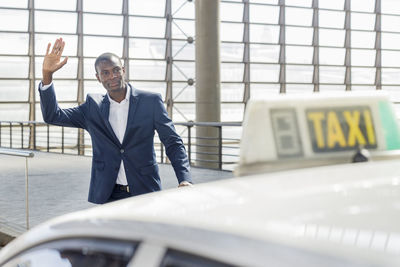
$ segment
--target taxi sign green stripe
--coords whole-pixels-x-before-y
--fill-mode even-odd
[[[384,101],[380,101],[379,104],[379,111],[383,128],[383,132],[385,137],[386,142],[387,150],[391,150],[400,149],[400,133],[398,125],[396,121],[395,115],[391,107],[389,102]]]

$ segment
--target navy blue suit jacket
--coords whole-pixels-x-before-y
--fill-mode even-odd
[[[153,141],[155,130],[157,130],[159,137],[166,149],[166,153],[173,167],[179,183],[183,181],[191,182],[191,176],[188,158],[181,138],[176,132],[172,122],[167,113],[160,95],[135,89],[129,84],[131,92],[126,132],[122,144],[114,133],[108,119],[110,103],[107,95],[95,94],[88,94],[85,102],[77,107],[65,109],[60,109],[57,102],[53,84],[48,90],[40,90],[41,105],[43,118],[46,123],[63,126],[83,128],[90,134],[92,141],[92,147],[93,151],[91,177],[88,201],[99,204],[107,201],[112,193],[120,166],[121,159],[124,164],[127,179],[132,196],[155,191],[161,190],[161,186],[155,154]]]

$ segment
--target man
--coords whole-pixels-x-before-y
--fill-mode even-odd
[[[90,186],[88,201],[100,204],[145,193],[161,190],[161,185],[155,156],[153,140],[154,136],[154,130],[156,130],[165,148],[179,182],[179,186],[191,185],[191,177],[189,163],[182,140],[176,132],[163,104],[160,95],[137,90],[126,82],[124,68],[119,57],[110,53],[101,54],[95,61],[96,77],[106,90],[108,94],[102,95],[96,94],[88,95],[86,101],[79,106],[67,109],[60,109],[57,102],[52,81],[53,74],[67,63],[68,57],[60,61],[65,44],[61,38],[56,40],[51,50],[51,44],[49,42],[43,64],[43,79],[39,87],[43,117],[45,122],[56,125],[82,128],[88,131],[92,139],[93,154]]]

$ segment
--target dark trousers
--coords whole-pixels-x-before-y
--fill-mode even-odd
[[[107,202],[107,203],[112,202],[118,200],[124,199],[132,196],[131,195],[129,192],[128,192],[121,190],[120,189],[118,186],[115,186],[111,195]]]

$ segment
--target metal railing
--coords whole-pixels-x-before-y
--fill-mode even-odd
[[[241,122],[226,123],[206,122],[179,122],[174,124],[178,133],[183,139],[188,154],[189,160],[192,166],[204,166],[208,163],[207,168],[223,170],[232,170],[239,160],[239,147],[241,132]],[[91,142],[89,134],[85,132],[82,139],[79,129],[66,127],[50,125],[44,122],[28,121],[0,121],[0,147],[13,149],[14,148],[59,153],[92,156],[92,151]],[[157,160],[161,163],[168,163],[164,147],[161,143],[158,138],[154,138]],[[196,131],[196,127],[205,127],[216,130],[215,137],[197,136]]]
[[[25,157],[25,199],[26,219],[26,229],[28,230],[30,226],[29,225],[29,185],[28,162],[28,158],[30,158],[34,157],[34,153],[30,151],[19,150],[9,149],[0,148],[0,154],[10,156]]]

